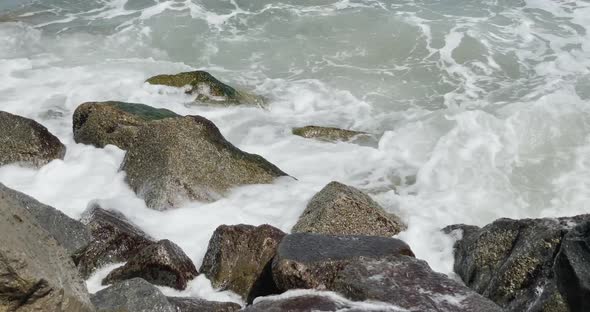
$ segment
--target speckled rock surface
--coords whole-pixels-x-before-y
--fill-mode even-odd
[[[497,303],[508,311],[568,311],[567,306],[557,288],[553,268],[554,261],[563,237],[574,224],[590,219],[590,215],[583,215],[570,218],[550,219],[524,219],[520,220],[500,219],[466,236],[455,244],[455,261],[454,270],[462,278],[466,285]]]
[[[565,299],[571,311],[575,312],[590,311],[590,221],[586,221],[578,225],[567,233],[563,238],[560,250],[556,258],[554,265],[554,270],[556,277],[558,289]]]
[[[178,312],[231,312],[238,311],[242,308],[239,304],[230,302],[220,302],[203,300],[203,299],[183,297],[168,297],[168,301],[174,306],[175,306]]]
[[[297,288],[308,289],[329,290],[333,289],[335,280],[344,266],[361,258],[370,259],[381,259],[389,256],[404,255],[413,257],[413,253],[406,243],[397,239],[373,236],[339,236],[303,233],[298,233],[285,236],[279,245],[272,264],[273,279],[280,290],[299,289]]]
[[[40,203],[35,199],[25,194],[9,188],[0,183],[0,193],[4,198],[8,198],[16,204],[28,210],[30,214],[34,216],[38,225],[44,229],[63,247],[67,250],[70,255],[73,255],[83,251],[90,242],[91,238],[90,231],[80,222],[69,217],[60,211],[50,206]]]
[[[0,311],[35,312],[39,311],[56,312],[87,312],[94,311],[85,285],[66,250],[60,246],[54,238],[40,226],[26,208],[22,207],[20,201],[0,191]]]
[[[151,283],[157,285],[166,286],[177,289],[182,290],[186,288],[188,282],[198,275],[196,268],[192,262],[179,246],[168,240],[161,240],[156,243],[147,246],[130,258],[128,262],[123,266],[112,271],[102,282],[103,285],[114,283],[112,282],[138,277],[142,278]]]
[[[92,237],[92,241],[85,250],[74,259],[83,277],[86,278],[95,270],[107,264],[127,261],[134,255],[145,247],[154,243],[154,240],[136,226],[129,221],[120,213],[103,209],[97,206],[92,206],[83,215],[82,221],[90,230]]]
[[[301,137],[331,142],[344,141],[348,141],[354,143],[364,143],[364,145],[375,145],[377,138],[373,135],[363,132],[348,130],[331,127],[313,126],[296,127],[291,130],[293,134]]]
[[[352,187],[336,182],[331,182],[312,198],[292,230],[293,233],[303,232],[338,235],[364,235],[390,237],[407,228],[397,216],[385,212],[381,206],[364,193]]]
[[[187,94],[188,93],[196,96],[195,101],[210,104],[221,104],[225,105],[236,104],[249,104],[263,106],[265,102],[263,98],[241,90],[237,90],[230,86],[225,84],[218,80],[210,74],[204,71],[194,71],[190,72],[186,72],[170,75],[157,75],[146,80],[147,84],[162,85],[181,88],[188,86]]]
[[[76,109],[73,116],[73,128],[74,138],[77,143],[81,143],[93,145],[97,147],[103,147],[108,144],[114,145],[126,150],[132,145],[135,140],[140,127],[144,125],[150,121],[179,116],[173,112],[165,109],[159,109],[146,105],[111,101],[109,102],[89,102],[79,105]]]
[[[248,312],[285,312],[283,311],[296,312],[323,311],[344,311],[351,312],[360,310],[354,310],[349,306],[342,302],[337,301],[325,296],[317,295],[302,295],[300,296],[295,296],[287,298],[268,299],[262,300],[245,308],[243,311]]]
[[[49,132],[45,127],[33,120],[1,111],[0,112],[0,166],[13,163],[30,166],[40,167],[55,159],[63,159],[65,155],[66,149],[59,139]]]
[[[247,302],[251,302],[256,297],[276,293],[276,287],[272,279],[270,268],[271,261],[276,252],[277,247],[285,233],[269,225],[262,225],[257,227],[249,225],[221,225],[215,231],[210,240],[209,245],[200,270],[204,274],[210,279],[214,287],[231,290],[242,296]]]
[[[165,295],[161,291],[151,284],[140,278],[136,278],[112,284],[113,285],[94,294],[91,299],[99,312],[179,312],[174,305],[170,303]]]
[[[148,207],[159,210],[175,207],[187,200],[212,201],[219,199],[230,189],[240,185],[270,183],[277,177],[287,174],[260,156],[243,152],[226,140],[212,122],[200,116],[186,116],[177,118],[170,118],[153,121],[139,130],[136,141],[128,151],[121,167],[127,174],[127,181],[134,191],[145,200]]]

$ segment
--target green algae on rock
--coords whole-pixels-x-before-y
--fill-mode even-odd
[[[238,90],[218,80],[206,71],[193,71],[169,75],[160,75],[154,76],[146,80],[147,83],[155,85],[162,85],[179,88],[187,86],[191,89],[186,90],[188,94],[196,95],[195,101],[202,102],[208,104],[251,104],[259,106],[264,106],[264,98],[241,90]]]

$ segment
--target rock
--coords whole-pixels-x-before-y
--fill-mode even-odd
[[[365,310],[353,308],[346,300],[337,300],[331,297],[312,294],[303,294],[305,295],[291,296],[284,298],[281,296],[275,296],[268,298],[262,298],[265,300],[259,300],[254,304],[249,306],[242,310],[245,312],[281,312],[285,311],[294,312],[324,311],[341,311],[354,312],[367,311]],[[378,311],[400,311],[397,309],[389,309],[383,306],[383,309]],[[378,310],[369,310],[373,312]]]
[[[177,312],[176,307],[170,303],[165,295],[153,285],[140,278],[131,279],[116,283],[111,286],[96,293],[90,298],[99,312]]]
[[[286,176],[284,172],[260,156],[243,152],[227,141],[212,122],[200,116],[187,116],[176,118],[169,118],[150,122],[148,126],[141,127],[137,135],[137,139],[126,155],[121,168],[127,173],[127,182],[137,194],[144,198],[148,207],[160,210],[178,206],[187,200],[212,201],[217,200],[230,189],[239,185],[270,183],[277,177]]]
[[[374,145],[379,140],[369,133],[361,132],[330,127],[312,126],[296,127],[292,129],[292,134],[306,138],[317,139],[323,141],[333,142],[342,141],[348,141],[354,143],[359,143],[365,145]]]
[[[590,311],[590,221],[586,221],[578,225],[567,233],[564,237],[562,241],[560,250],[556,257],[553,269],[557,280],[557,286],[560,292],[566,300],[571,312],[577,312]]]
[[[127,261],[138,252],[154,242],[154,240],[124,217],[121,213],[105,210],[97,206],[92,206],[84,214],[82,220],[90,230],[92,237],[92,241],[84,251],[74,259],[83,277],[88,278],[91,273],[97,269],[107,264]]]
[[[196,101],[208,104],[252,104],[260,106],[264,106],[264,99],[260,97],[241,90],[237,90],[221,82],[210,74],[204,71],[193,71],[170,75],[157,75],[146,80],[146,82],[155,85],[162,85],[181,88],[182,87],[188,87],[186,93],[196,95]]]
[[[89,144],[101,148],[108,144],[115,145],[122,149],[126,150],[132,145],[135,140],[140,127],[146,124],[150,121],[173,117],[180,117],[175,113],[165,109],[159,109],[143,104],[137,104],[109,101],[111,102],[89,102],[79,105],[76,109],[73,116],[73,124],[74,140],[78,143]]]
[[[55,159],[63,159],[65,155],[66,149],[59,139],[49,132],[45,127],[33,120],[1,111],[0,112],[0,166],[13,163],[38,167],[42,166]]]
[[[480,229],[480,227],[471,225],[461,224],[453,224],[455,225],[450,225],[442,229],[441,231],[446,234],[451,235],[457,238],[458,241],[462,239],[465,239],[470,236],[476,234]]]
[[[26,194],[13,190],[0,183],[0,195],[4,198],[8,198],[20,207],[27,209],[32,216],[36,219],[37,224],[47,231],[59,244],[67,250],[70,255],[74,255],[84,250],[90,242],[91,238],[89,230],[80,222],[69,217],[60,211],[50,206],[41,203]]]
[[[469,287],[500,305],[507,311],[568,311],[567,306],[557,288],[553,269],[553,265],[563,237],[570,228],[572,224],[576,224],[584,220],[590,220],[590,215],[584,215],[571,218],[547,219],[524,219],[520,220],[500,219],[465,237],[455,244],[455,261],[454,270]]]
[[[117,281],[139,277],[153,284],[184,290],[188,282],[198,275],[196,268],[192,262],[179,246],[168,240],[161,240],[156,243],[149,245],[131,257],[125,265],[112,271],[103,281],[103,285],[110,284]]]
[[[281,231],[269,225],[262,225],[257,227],[249,225],[221,225],[216,229],[211,238],[200,271],[210,279],[214,287],[231,290],[240,295],[250,303],[256,297],[271,294],[277,292],[271,273],[271,261],[276,252],[277,247],[285,234]]]
[[[381,206],[364,193],[352,187],[336,182],[331,182],[312,198],[298,221],[292,229],[293,233],[307,232],[312,233],[338,235],[362,235],[390,237],[407,228],[397,216],[385,212]]]
[[[204,299],[181,297],[168,297],[168,301],[174,306],[176,307],[178,312],[231,312],[238,311],[242,308],[239,304],[231,302],[221,302],[202,300]]]
[[[87,312],[94,311],[86,288],[66,250],[60,246],[54,238],[40,226],[28,210],[22,206],[22,202],[5,192],[0,192],[0,311],[14,311],[31,312],[35,311],[60,312]]]
[[[336,277],[343,266],[362,257],[368,259],[379,259],[394,255],[404,255],[413,256],[413,252],[405,242],[397,239],[373,236],[338,236],[302,233],[296,233],[284,237],[278,248],[272,264],[273,279],[280,290],[284,291],[298,288],[309,289],[330,290]]]

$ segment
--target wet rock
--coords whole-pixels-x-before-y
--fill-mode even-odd
[[[219,199],[230,189],[240,185],[270,183],[277,177],[286,176],[284,172],[260,156],[243,152],[226,140],[212,122],[200,116],[187,116],[176,118],[169,118],[150,122],[148,126],[141,127],[137,135],[137,139],[126,155],[122,167],[127,174],[127,181],[136,193],[144,198],[148,207],[160,210],[176,207],[187,200],[212,201]]]
[[[188,87],[186,92],[196,96],[196,101],[208,104],[251,104],[260,106],[264,105],[264,101],[262,97],[257,96],[241,90],[237,90],[221,82],[207,72],[203,71],[193,71],[170,75],[157,75],[146,80],[146,82],[155,85],[162,85],[181,88],[182,87]]]
[[[332,127],[310,126],[303,127],[292,128],[292,133],[297,136],[331,142],[344,141],[348,141],[354,143],[365,143],[362,145],[374,145],[378,140],[372,135],[368,133],[356,131],[341,129]]]
[[[458,240],[465,239],[470,236],[476,234],[480,229],[480,227],[471,225],[461,224],[456,224],[454,225],[450,225],[442,229],[441,231],[446,234],[451,235],[457,238]]]
[[[0,166],[13,163],[38,167],[42,166],[55,159],[63,159],[65,155],[66,149],[59,139],[49,132],[45,127],[33,120],[1,111],[0,112]]]
[[[247,307],[242,311],[247,312],[281,312],[285,311],[294,312],[325,311],[345,311],[350,312],[363,310],[355,310],[345,303],[326,296],[306,294],[306,295],[295,296],[284,298],[270,298],[258,301],[254,304]],[[396,311],[394,310],[385,309],[381,311]]]
[[[407,228],[397,216],[385,212],[381,206],[364,193],[352,187],[336,182],[331,182],[312,198],[292,230],[293,233],[303,232],[338,235],[362,235],[390,237]]]
[[[113,285],[94,294],[91,299],[99,312],[177,312],[176,307],[170,303],[165,295],[153,285],[140,278],[135,278],[113,284]]]
[[[66,250],[60,246],[54,238],[40,226],[28,210],[22,207],[22,202],[10,195],[0,191],[0,311],[10,311],[89,312],[94,310],[90,302],[86,288]]]
[[[214,287],[231,290],[240,295],[250,303],[256,297],[271,294],[277,292],[270,270],[271,261],[276,252],[276,248],[285,234],[281,231],[269,225],[262,225],[257,227],[249,225],[221,225],[215,231],[211,239],[205,256],[200,271],[210,279]]]
[[[242,308],[239,304],[231,302],[221,302],[202,300],[204,299],[181,297],[168,297],[168,301],[174,306],[175,306],[178,312],[231,312],[238,311]]]
[[[563,237],[572,225],[590,219],[590,214],[570,218],[548,219],[524,219],[520,220],[500,219],[465,237],[455,244],[455,261],[454,270],[469,287],[500,305],[507,311],[569,311],[561,295],[557,289],[553,269],[553,265]]]
[[[413,256],[411,249],[406,243],[397,239],[373,236],[338,236],[303,233],[296,233],[284,237],[278,248],[272,264],[273,278],[278,288],[284,291],[299,288],[308,289],[331,290],[335,279],[341,270],[346,264],[357,261],[362,257],[368,259],[380,259],[388,256],[397,255]]]
[[[155,108],[147,105],[108,101],[110,102],[89,102],[79,105],[76,109],[73,116],[73,126],[74,140],[78,143],[89,144],[101,148],[108,144],[115,145],[122,149],[126,150],[132,145],[135,140],[140,127],[146,124],[150,121],[180,116],[173,112],[165,109]]]
[[[91,206],[84,214],[82,220],[90,230],[92,237],[92,241],[85,250],[74,259],[83,277],[88,278],[90,274],[98,268],[111,263],[126,262],[137,253],[149,245],[153,244],[154,240],[136,226],[129,221],[120,213],[103,209],[97,206]]]
[[[41,203],[26,194],[13,190],[0,183],[0,197],[8,198],[20,207],[27,209],[32,216],[36,219],[37,224],[47,231],[59,244],[67,250],[70,255],[73,255],[83,251],[90,242],[91,238],[89,230],[80,222],[69,217],[60,211],[50,206]]]
[[[156,243],[149,245],[131,257],[125,265],[112,271],[103,281],[103,285],[110,284],[117,281],[139,277],[153,284],[184,290],[188,282],[198,275],[196,268],[192,262],[179,246],[168,240],[161,240]]]
[[[590,311],[590,221],[586,221],[578,225],[566,234],[562,241],[560,250],[556,257],[554,268],[557,281],[557,286],[572,312]]]

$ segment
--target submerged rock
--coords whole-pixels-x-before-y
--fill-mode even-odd
[[[193,71],[191,72],[186,72],[170,75],[157,75],[146,80],[146,82],[155,85],[162,85],[181,88],[182,87],[188,87],[187,93],[196,95],[196,101],[208,104],[251,104],[260,106],[264,105],[264,101],[262,97],[251,94],[241,90],[237,90],[232,87],[221,82],[207,72],[203,71]]]
[[[569,307],[570,311],[577,312],[590,311],[590,221],[586,221],[578,225],[566,234],[562,241],[560,250],[556,257],[554,265],[554,270],[557,281],[557,286],[560,292],[564,297]]]
[[[148,246],[154,243],[153,239],[129,221],[121,213],[105,210],[97,206],[93,206],[85,212],[82,221],[90,230],[92,237],[92,241],[84,251],[74,259],[84,279],[97,269],[107,264],[127,261],[138,252]]]
[[[60,312],[87,312],[94,311],[84,282],[80,277],[70,257],[51,235],[40,226],[28,210],[22,206],[22,202],[5,192],[0,192],[0,311],[37,311]]]
[[[238,311],[242,308],[239,304],[231,302],[220,302],[203,300],[203,299],[183,297],[168,297],[168,301],[174,306],[175,306],[178,312],[231,312]]]
[[[198,275],[196,268],[192,262],[180,247],[168,240],[161,240],[156,243],[149,245],[131,257],[125,265],[112,271],[103,281],[103,285],[110,284],[117,281],[138,277],[142,278],[149,282],[157,285],[166,286],[182,290],[186,288],[188,282]]]
[[[590,220],[590,214],[571,218],[547,219],[524,219],[520,220],[504,219],[499,219],[477,231],[472,231],[455,244],[455,261],[454,270],[469,287],[500,305],[507,311],[568,311],[567,305],[557,288],[553,269],[553,265],[563,237],[570,228],[572,224],[576,224],[584,220]]]
[[[0,166],[13,163],[28,165],[39,167],[44,165],[55,159],[63,159],[65,155],[66,149],[59,139],[49,132],[45,127],[33,120],[1,111],[0,112]]]
[[[364,193],[352,187],[336,182],[331,182],[312,198],[292,230],[293,233],[304,232],[338,235],[362,235],[390,237],[407,228],[397,216],[385,212],[381,206]]]
[[[368,133],[356,131],[341,129],[332,127],[310,126],[292,128],[292,133],[297,136],[331,142],[344,141],[349,141],[355,143],[363,143],[367,144],[371,143],[375,144],[377,140],[374,136]]]
[[[213,201],[218,199],[232,188],[240,185],[270,183],[276,178],[288,175],[259,155],[246,153],[235,147],[222,136],[219,130],[211,121],[199,116],[186,116],[177,118],[171,118],[153,121],[139,130],[136,141],[126,154],[122,168],[127,174],[127,181],[136,193],[144,198],[148,207],[161,210],[177,206],[187,200]]]
[[[154,108],[148,105],[109,101],[110,102],[89,102],[79,105],[74,112],[73,119],[73,126],[74,140],[78,143],[89,144],[101,148],[108,144],[115,145],[122,149],[126,150],[132,145],[135,140],[140,127],[146,124],[150,121],[180,116],[170,110]]]
[[[153,285],[140,278],[133,278],[135,279],[126,280],[115,284],[94,294],[91,299],[99,312],[177,312],[176,307],[170,303],[165,295]]]
[[[21,207],[28,210],[30,214],[34,217],[36,222],[44,229],[63,247],[67,250],[70,255],[74,255],[84,250],[90,242],[91,238],[89,230],[80,222],[69,217],[60,211],[50,206],[41,203],[26,194],[13,190],[0,183],[0,196],[10,199],[14,203]]]
[[[209,245],[200,270],[204,274],[210,279],[214,287],[231,290],[240,295],[250,303],[256,296],[262,296],[278,292],[273,282],[270,268],[272,259],[276,252],[276,248],[285,234],[281,231],[269,225],[262,225],[257,227],[249,225],[221,225],[215,231],[210,240]]]

